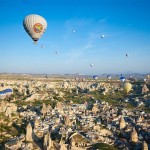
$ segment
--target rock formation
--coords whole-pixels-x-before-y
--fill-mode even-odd
[[[6,116],[10,117],[11,115],[11,108],[9,107],[7,107],[5,113]]]
[[[60,150],[68,150],[68,144],[65,144],[65,136],[62,135],[59,145],[60,145]]]
[[[149,90],[146,84],[144,84],[142,88],[142,94],[147,93]]]
[[[43,115],[47,113],[47,109],[45,103],[43,103],[42,107],[41,112]]]
[[[64,121],[65,125],[71,126],[73,123],[68,116],[64,116]]]
[[[5,112],[6,117],[7,116],[10,116],[12,113],[16,113],[17,110],[17,106],[13,103],[9,103],[2,100],[0,106],[0,112]]]
[[[126,125],[125,121],[123,117],[120,118],[119,127],[121,129],[123,129]]]
[[[144,141],[142,145],[142,150],[148,150],[148,146],[146,142]]]
[[[58,102],[55,107],[56,109],[61,110],[62,108],[62,103],[60,102]]]
[[[0,112],[5,112],[6,108],[6,104],[5,101],[2,100],[0,106]]]
[[[33,141],[32,134],[33,136],[32,131],[32,127],[30,123],[29,123],[26,128],[26,141]]]
[[[53,109],[50,104],[48,104],[47,109],[48,112],[51,112]]]
[[[99,112],[99,109],[97,104],[94,104],[93,109],[92,107],[92,112],[95,113]]]
[[[44,150],[51,150],[52,145],[52,141],[50,137],[50,133],[49,132],[44,136],[44,140],[43,145]]]
[[[138,140],[138,135],[134,127],[133,130],[131,133],[131,141],[136,143]]]
[[[34,124],[34,129],[37,129],[39,125],[39,119],[37,117]]]

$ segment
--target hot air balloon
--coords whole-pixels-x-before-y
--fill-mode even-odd
[[[132,87],[131,83],[127,82],[125,83],[124,83],[123,87],[126,93],[128,94],[130,91]]]
[[[47,23],[45,19],[41,16],[35,14],[31,14],[31,15],[26,16],[24,20],[23,19],[23,24],[24,28],[30,37],[33,39],[34,43],[36,43],[38,41],[45,31],[47,27]]]
[[[124,82],[126,80],[122,75],[120,78],[121,82]]]
[[[73,28],[72,32],[75,33],[76,32]]]
[[[126,57],[128,57],[128,54],[126,54]]]
[[[111,77],[110,74],[109,76],[108,74],[107,77],[110,81]]]
[[[104,35],[101,35],[101,38],[104,38]]]
[[[98,78],[98,76],[94,75],[93,78],[95,80],[99,79]]]
[[[90,67],[93,67],[93,64],[90,64]]]
[[[41,45],[41,48],[44,48],[44,45]]]
[[[117,77],[119,77],[119,74],[116,74]]]

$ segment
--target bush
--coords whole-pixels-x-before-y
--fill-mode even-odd
[[[103,143],[96,143],[98,144],[94,144],[93,146],[95,149],[102,150],[118,150],[116,148],[110,145]]]

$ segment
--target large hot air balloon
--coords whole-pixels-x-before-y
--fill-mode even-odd
[[[45,19],[41,16],[33,14],[26,16],[23,22],[24,29],[25,29],[29,36],[33,39],[34,43],[36,43],[43,34],[45,31],[47,27],[47,23]]]
[[[127,82],[123,84],[125,85],[123,86],[126,93],[128,94],[132,87],[131,83]]]

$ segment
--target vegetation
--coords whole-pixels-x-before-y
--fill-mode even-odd
[[[116,148],[110,145],[103,143],[96,143],[98,144],[94,144],[93,146],[95,149],[102,150],[118,150]]]

